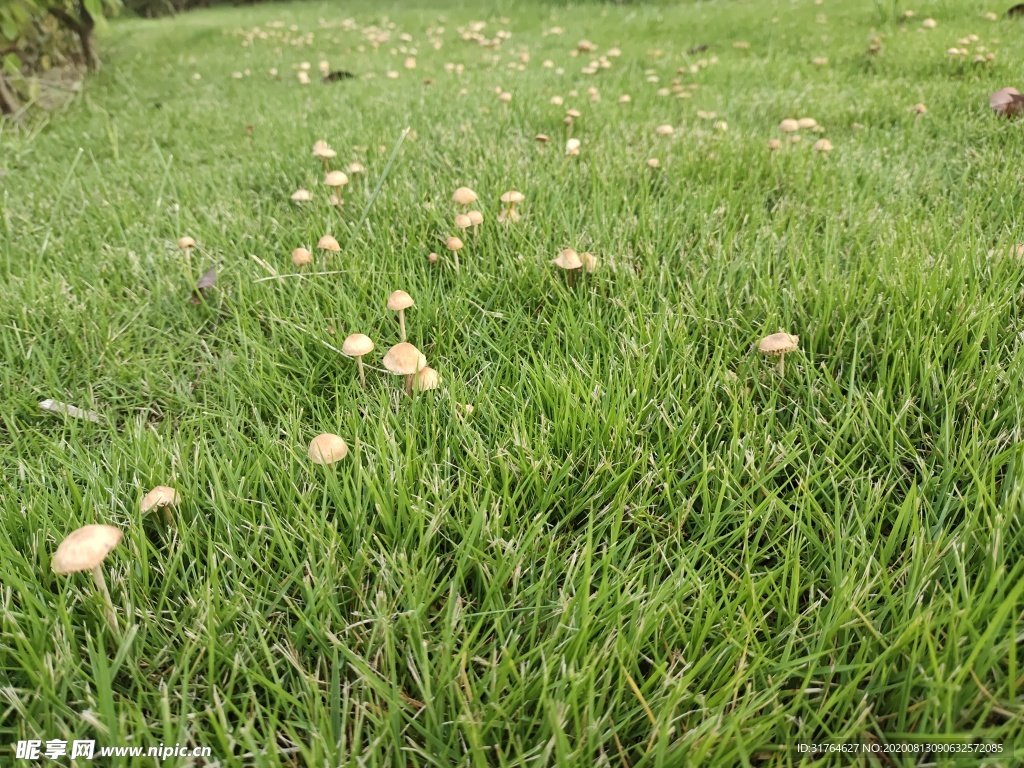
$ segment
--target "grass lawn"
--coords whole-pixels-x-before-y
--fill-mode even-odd
[[[1024,757],[1024,578],[1022,396],[1024,389],[1024,217],[1024,124],[992,115],[989,93],[1022,82],[1024,22],[985,19],[990,0],[921,0],[904,20],[904,4],[800,0],[571,6],[356,0],[222,8],[157,21],[117,20],[102,39],[105,66],[63,110],[0,128],[0,729],[4,745],[26,739],[95,739],[98,745],[208,745],[214,757],[176,764],[335,766],[783,766],[812,763],[799,743],[1002,744],[997,756],[824,757],[817,765],[1020,765]],[[104,567],[121,634],[110,632],[89,573],[56,576],[49,559],[74,528],[98,521],[124,530]],[[410,399],[380,360],[400,334],[386,297],[398,288],[415,298],[404,324],[443,383]],[[464,238],[458,273],[447,250],[461,184],[476,190],[485,223]],[[329,206],[314,140],[337,149],[336,169],[357,161],[340,210]],[[307,459],[308,442],[322,431],[343,436],[350,455],[328,468]],[[598,256],[599,268],[569,281],[550,261],[566,246]],[[178,488],[172,522],[140,511],[140,499],[156,484]],[[800,337],[781,374],[756,344],[780,329]],[[341,342],[356,331],[373,338],[365,391]],[[47,397],[98,412],[98,423],[41,411]],[[520,222],[499,224],[501,194],[521,190]],[[823,126],[793,143],[779,122],[803,116]],[[197,278],[214,265],[219,279],[203,303],[189,303]],[[319,61],[356,77],[322,85]],[[311,266],[294,267],[289,254],[300,245],[315,251]],[[475,19],[497,47],[462,39]],[[581,152],[566,158],[567,108]],[[324,233],[340,241],[340,254],[314,249]],[[199,243],[187,260],[175,243],[186,234]],[[316,198],[299,206],[288,198],[300,186]],[[300,62],[310,62],[312,85],[299,84]],[[584,37],[598,50],[569,56]]]

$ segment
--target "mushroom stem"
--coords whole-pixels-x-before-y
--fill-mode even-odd
[[[575,278],[575,274],[577,270],[573,269],[569,269],[571,270],[567,270],[567,285],[570,289],[574,286]]]
[[[93,577],[98,591],[103,599],[104,603],[104,613],[106,621],[116,637],[120,635],[115,611],[105,581],[102,571],[101,565],[97,564],[92,570]]]
[[[404,319],[404,309],[400,309],[398,313],[400,325],[400,331],[401,341],[405,342],[407,340],[405,324]]]
[[[326,157],[322,157],[323,162],[325,171],[325,173],[329,173],[330,171],[329,163],[329,159]]]
[[[784,377],[784,360],[785,354],[779,354],[779,360],[777,368],[778,374],[780,377]]]
[[[408,374],[406,377],[406,392],[409,397],[413,397],[413,392],[414,374]]]
[[[362,360],[362,356],[357,356],[357,361],[360,381],[362,388],[366,389],[365,375],[364,368]]]
[[[460,267],[459,262],[458,252],[453,250],[454,266],[455,272],[459,272]]]
[[[191,275],[191,261],[190,257],[191,247],[187,247],[184,249],[185,253],[186,265],[189,272]]]

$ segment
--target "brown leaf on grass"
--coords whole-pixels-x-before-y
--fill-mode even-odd
[[[252,136],[254,135],[254,126],[251,124],[245,126],[245,131],[247,135]]]
[[[1016,89],[1012,87],[1006,87],[995,92],[990,95],[990,106],[997,115],[1011,117],[1021,114],[1024,109],[1024,96]]]
[[[196,289],[190,299],[190,303],[197,305],[207,298],[210,290],[215,287],[217,279],[217,272],[215,267],[212,267],[201,276],[196,285]]]

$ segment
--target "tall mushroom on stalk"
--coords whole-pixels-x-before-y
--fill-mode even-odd
[[[363,334],[357,333],[349,335],[344,341],[342,350],[345,355],[356,358],[361,386],[365,389],[366,387],[364,368],[362,357],[370,352],[374,349],[374,345],[371,339]]]
[[[470,205],[478,200],[478,197],[472,189],[463,186],[458,188],[453,195],[453,202],[461,206],[465,207]]]
[[[317,245],[318,249],[336,253],[342,251],[338,242],[332,235],[325,235],[320,238]]]
[[[520,219],[520,215],[515,209],[515,205],[526,199],[522,193],[515,190],[511,190],[501,195],[500,201],[508,206],[507,210],[503,210],[498,218],[499,222],[515,222]]]
[[[400,290],[395,290],[389,297],[387,301],[387,308],[398,313],[400,328],[401,341],[406,341],[407,337],[404,316],[404,310],[415,305],[415,302],[407,292]]]
[[[419,370],[414,379],[414,390],[417,392],[423,392],[438,388],[441,380],[437,371],[429,367],[424,367]]]
[[[174,488],[166,486],[156,486],[148,493],[143,498],[140,503],[140,511],[145,514],[156,508],[163,508],[166,522],[170,524],[173,522],[170,509],[173,506],[180,504],[181,498],[179,493]]]
[[[182,236],[177,243],[179,249],[183,250],[185,255],[186,263],[189,273],[191,273],[191,263],[190,259],[191,251],[196,245],[196,243],[192,237],[188,236]]]
[[[397,375],[406,376],[406,393],[412,397],[415,376],[422,369],[426,367],[426,358],[415,346],[407,342],[402,342],[390,348],[382,361],[387,370]]]
[[[765,356],[778,356],[778,361],[777,370],[780,377],[784,376],[784,358],[786,354],[796,351],[798,347],[799,337],[780,331],[764,338],[759,342],[758,351]]]
[[[463,241],[459,237],[452,236],[447,239],[445,244],[447,249],[452,252],[454,263],[455,272],[459,272],[459,262],[458,251],[464,247]]]
[[[339,170],[328,172],[325,177],[324,184],[333,190],[329,201],[339,209],[342,205],[341,188],[349,183],[348,175]]]
[[[337,152],[330,147],[326,141],[318,140],[313,147],[313,156],[321,158],[323,162],[325,173],[330,173],[330,168],[329,161],[337,156]]]
[[[56,573],[62,575],[83,571],[91,571],[97,590],[104,602],[104,613],[106,621],[115,635],[119,635],[118,625],[113,605],[102,571],[102,563],[108,553],[115,548],[122,538],[122,532],[117,528],[107,525],[92,524],[84,526],[72,532],[58,547],[51,560],[52,570]]]
[[[567,287],[573,287],[575,280],[575,275],[584,265],[576,251],[570,248],[566,248],[561,251],[556,258],[551,261],[552,264],[566,271]]]

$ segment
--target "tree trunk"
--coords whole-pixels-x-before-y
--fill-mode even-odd
[[[96,71],[99,67],[99,60],[94,50],[92,36],[95,25],[95,21],[81,2],[78,6],[78,15],[77,19],[61,7],[50,7],[49,12],[65,26],[76,33],[79,38],[85,63],[89,71]]]
[[[0,72],[0,114],[13,114],[17,112],[21,106],[17,96],[9,85],[4,74]]]

